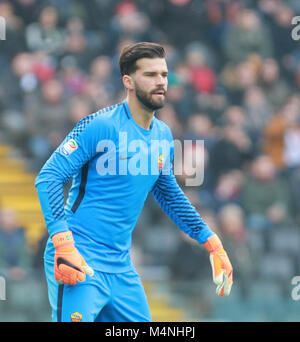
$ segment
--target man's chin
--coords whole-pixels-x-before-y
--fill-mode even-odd
[[[145,108],[150,111],[154,111],[162,108],[164,105],[165,104],[164,101],[152,101],[150,102],[145,103],[145,102],[142,103]]]
[[[163,102],[153,104],[152,109],[155,110],[161,109],[165,104],[164,100]]]
[[[154,100],[153,102],[152,100],[152,104],[153,108],[158,109],[162,108],[165,104],[165,97],[162,97],[164,98]]]
[[[154,95],[149,98],[138,96],[137,97],[139,101],[146,109],[150,111],[154,111],[159,109],[163,107],[165,103],[165,96],[158,96]]]

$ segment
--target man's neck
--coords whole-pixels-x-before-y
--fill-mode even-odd
[[[136,98],[129,96],[128,95],[126,99],[133,119],[138,125],[147,130],[150,130],[151,123],[154,115],[154,111],[150,111],[145,108]]]

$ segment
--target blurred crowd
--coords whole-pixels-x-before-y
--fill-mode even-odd
[[[204,181],[200,186],[186,187],[186,179],[193,175],[177,175],[178,181],[203,218],[221,237],[232,261],[238,285],[246,296],[252,279],[276,279],[278,284],[289,285],[291,277],[300,272],[300,254],[298,248],[292,248],[299,242],[300,206],[300,84],[300,42],[292,39],[292,18],[300,14],[300,2],[291,0],[144,0],[128,1],[106,0],[0,0],[0,15],[6,18],[6,41],[0,41],[0,139],[13,145],[18,153],[28,160],[28,169],[36,173],[71,129],[81,118],[102,108],[122,101],[125,95],[118,67],[118,59],[121,49],[131,42],[150,41],[161,43],[166,48],[169,73],[169,86],[166,105],[155,115],[171,127],[175,140],[204,140],[204,163],[196,167],[204,169]],[[135,232],[135,256],[141,265],[167,265],[173,280],[201,281],[204,273],[210,276],[207,256],[193,241],[179,232],[162,212],[153,199],[149,196]],[[183,151],[187,158],[193,158],[193,142]]]

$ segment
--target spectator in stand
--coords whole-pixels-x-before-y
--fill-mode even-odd
[[[209,268],[207,267],[207,263],[205,263],[205,257],[203,249],[198,247],[191,238],[184,233],[180,232],[180,236],[178,241],[178,245],[170,256],[169,266],[171,273],[171,281],[178,281],[199,282],[203,281],[204,277],[209,275]],[[217,234],[222,234],[219,230],[219,225],[216,217],[214,213],[208,209],[204,209],[202,206],[201,211],[201,216]],[[190,283],[189,285],[189,291],[191,291]],[[188,256],[191,259],[188,263]],[[194,205],[198,203],[193,202]]]
[[[2,76],[0,79],[1,88],[3,89],[3,99],[4,107],[8,109],[13,109],[21,111],[24,105],[24,99],[27,88],[26,79],[32,75],[33,68],[34,62],[33,54],[26,52],[22,52],[17,54],[11,61],[10,68],[9,68],[2,72]],[[9,87],[5,86],[7,84],[13,85]]]
[[[196,106],[195,101],[195,90],[191,82],[190,73],[188,67],[184,62],[179,62],[181,63],[175,65],[174,73],[171,72],[168,78],[169,80],[167,97],[169,102],[174,106],[178,115],[178,119],[180,120],[181,124],[185,123],[191,113],[195,110]]]
[[[140,10],[135,2],[131,1],[122,1],[117,3],[115,7],[115,11],[110,21],[110,38],[115,45],[117,41],[119,41],[120,37],[126,37],[134,41],[153,41],[155,33],[155,27],[149,29],[151,24],[148,15]]]
[[[76,65],[83,71],[87,72],[89,70],[89,66],[93,59],[103,52],[105,48],[105,39],[101,33],[97,34],[93,31],[86,29],[83,19],[77,16],[71,16],[67,20],[64,32],[63,49],[62,58],[71,57],[75,60]]]
[[[255,256],[252,255],[248,237],[248,233],[246,223],[246,218],[243,210],[239,205],[233,204],[227,204],[222,208],[218,214],[218,221],[220,233],[224,241],[224,245],[231,250],[232,262],[235,266],[235,275],[243,296],[246,297],[249,292],[249,288],[251,285],[251,281],[255,267]]]
[[[36,167],[44,162],[47,158],[50,152],[55,150],[65,136],[68,125],[68,115],[67,111],[68,101],[64,96],[64,88],[62,82],[55,78],[54,78],[42,84],[41,93],[36,93],[26,108],[28,131],[31,137],[28,142],[28,144],[32,157],[37,163]]]
[[[245,178],[241,170],[232,170],[227,173],[221,175],[217,183],[213,193],[213,200],[211,206],[216,212],[220,211],[224,206],[231,204],[235,204],[241,207],[242,203],[242,193],[243,185],[245,181]]]
[[[27,26],[25,32],[25,36],[27,45],[30,51],[45,51],[50,54],[54,56],[59,56],[63,53],[64,37],[64,32],[58,27],[59,21],[59,12],[57,8],[51,6],[47,6],[42,9],[37,22],[32,23]]]
[[[245,108],[242,106],[232,105],[228,105],[230,106],[227,106],[223,114],[220,118],[217,123],[217,126],[219,130],[223,128],[221,127],[227,126],[231,126],[236,127],[248,133],[249,133],[248,125],[248,119],[246,115]],[[253,139],[252,138],[251,135],[249,134],[249,138]]]
[[[105,55],[100,55],[96,57],[96,58],[92,60],[90,65],[89,74],[99,85],[104,87],[109,94],[111,94],[112,99],[113,98],[115,93],[116,94],[117,94],[119,87],[119,83],[118,85],[113,75],[113,66],[112,61],[110,57]]]
[[[94,109],[90,101],[85,97],[73,96],[75,97],[70,98],[68,109],[69,132],[81,119],[82,119],[86,116],[93,113]]]
[[[246,90],[243,102],[243,107],[247,116],[247,123],[246,127],[247,131],[251,137],[252,142],[260,149],[260,145],[262,142],[262,133],[271,117],[272,113],[272,108],[269,101],[267,101],[266,97],[262,89],[257,86],[253,86]]]
[[[91,63],[90,69],[90,73],[100,82],[98,83],[106,83],[110,81],[112,70],[112,64],[111,59],[107,56],[103,55],[95,58]]]
[[[278,177],[277,169],[271,158],[265,155],[260,155],[252,162],[249,177],[245,180],[242,192],[242,201],[247,217],[247,225],[249,229],[266,230],[292,223],[290,200],[287,183]]]
[[[157,118],[163,121],[171,128],[174,139],[180,139],[182,136],[184,130],[178,118],[178,116],[173,105],[169,103],[162,108],[157,112]]]
[[[218,132],[216,127],[206,113],[193,113],[189,118],[184,132],[183,139],[199,140],[203,140],[206,148],[209,153],[212,148],[217,140],[217,132]]]
[[[271,37],[269,29],[257,14],[254,10],[245,8],[240,11],[239,15],[236,16],[231,28],[229,28],[225,37],[224,50],[230,63],[239,63],[245,61],[249,55],[256,54],[264,58],[272,57],[273,49]]]
[[[16,15],[13,5],[11,1],[5,0],[0,1],[0,17],[5,19],[5,40],[0,40],[0,77],[2,74],[2,72],[6,71],[6,68],[9,67],[10,61],[14,58],[16,54],[26,51],[26,45],[25,40],[23,35],[24,25],[22,18]]]
[[[285,168],[284,155],[283,157],[284,151],[284,133],[286,125],[286,121],[281,111],[279,111],[273,115],[267,124],[266,128],[263,133],[264,135],[264,140],[263,149],[264,153],[268,155],[272,160],[278,170],[282,170]]]
[[[195,244],[193,240],[185,234],[180,234],[180,241],[173,252],[170,256],[169,267],[171,273],[170,276],[172,282],[176,281],[195,282],[199,282],[203,279],[203,275],[209,275],[209,271],[206,261],[205,254],[202,248],[199,248],[199,245]],[[188,263],[188,258],[190,258]],[[190,289],[190,283],[189,286]]]
[[[272,159],[278,169],[283,170],[289,167],[297,166],[299,164],[298,149],[299,131],[300,105],[298,96],[296,95],[288,98],[285,104],[280,111],[273,115],[267,124],[264,134],[265,139],[264,144],[264,150]]]
[[[195,41],[200,41],[205,37],[203,34],[205,26],[205,13],[203,9],[203,2],[188,0],[167,0],[165,1],[157,1],[155,10],[152,17],[156,24],[155,27],[159,29],[172,45],[176,46],[179,51],[185,47],[189,43]],[[178,23],[180,23],[180,30],[178,24]]]
[[[189,75],[191,83],[195,89],[196,93],[210,94],[214,92],[216,85],[216,75],[210,64],[214,61],[212,55],[205,46],[201,46],[198,42],[193,44],[190,44],[187,48],[185,59],[187,68],[188,66]]]
[[[73,96],[82,94],[84,86],[88,76],[86,72],[79,67],[76,59],[72,56],[65,56],[60,63],[60,68],[58,73],[66,91],[66,96],[72,97]]]
[[[23,280],[27,273],[30,266],[30,255],[28,252],[26,238],[25,240],[24,228],[19,226],[16,211],[9,207],[3,207],[0,211],[0,271],[7,279],[19,281]]]
[[[260,62],[260,57],[256,55],[250,55],[246,60],[233,65],[229,64],[225,65],[221,72],[221,81],[226,90],[228,100],[231,104],[240,106],[243,105],[243,101],[246,91],[251,87],[256,86],[259,78]]]
[[[291,26],[292,18],[297,15],[292,8],[288,6],[283,2],[278,2],[271,16],[269,25],[272,38],[273,48],[274,52],[273,56],[281,65],[284,63],[285,59],[292,51],[296,45],[295,41],[292,39],[291,30]]]
[[[290,99],[284,111],[286,119],[287,119],[286,124],[284,135],[284,147],[283,156],[286,167],[291,170],[300,167],[300,106],[299,99],[295,97]]]
[[[283,79],[280,70],[278,62],[274,59],[271,58],[263,60],[259,83],[262,90],[267,100],[274,110],[278,110],[284,103],[285,100],[291,91],[290,87],[287,83],[285,79]]]
[[[238,170],[243,170],[247,163],[252,159],[254,155],[254,151],[252,143],[248,135],[241,128],[227,124],[220,130],[220,136],[218,141],[214,145],[209,156],[209,171],[211,174],[213,180],[213,184],[216,185],[221,175],[229,171],[237,169]]]
[[[204,37],[211,42],[218,56],[222,56],[222,60],[224,57],[223,44],[224,38],[229,27],[231,22],[238,16],[243,5],[241,2],[233,0],[222,2],[215,0],[207,1],[204,2],[206,17],[205,25],[204,30]]]
[[[101,83],[99,83],[95,77],[94,77],[90,73],[84,83],[81,95],[91,100],[92,104],[95,108],[103,108],[112,105],[113,101],[113,98],[111,92],[109,92],[108,88],[105,84]]]
[[[23,23],[26,27],[27,26],[33,22],[35,22],[37,16],[41,9],[42,5],[40,1],[36,0],[12,0],[11,3],[13,3],[13,8],[14,6],[16,16],[22,18]]]
[[[94,56],[92,53],[87,37],[84,30],[82,21],[76,18],[70,18],[66,26],[64,34],[62,58],[65,59],[66,57],[74,59],[75,63],[79,66],[80,69],[85,71]]]
[[[300,217],[299,212],[300,205],[299,207],[300,200],[299,196],[300,174],[299,172],[300,168],[300,103],[299,96],[291,96],[285,108],[284,112],[286,120],[285,129],[283,135],[283,141],[284,145],[283,150],[283,158],[285,166],[284,174],[287,180],[289,186],[289,190],[292,201],[293,213],[295,218],[299,221]]]

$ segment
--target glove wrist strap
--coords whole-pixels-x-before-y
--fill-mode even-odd
[[[52,238],[52,239],[55,249],[69,249],[74,247],[74,242],[73,238],[72,233],[71,231],[65,231],[67,232],[63,232],[55,234]]]
[[[219,237],[215,234],[213,236],[209,237],[205,243],[203,244],[206,249],[209,253],[213,253],[217,251],[218,249],[223,248],[222,242],[221,241]]]

